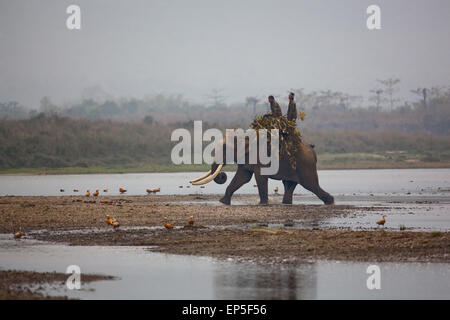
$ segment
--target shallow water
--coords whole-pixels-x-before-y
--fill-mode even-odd
[[[321,261],[308,263],[298,266],[257,264],[250,262],[222,261],[211,258],[173,255],[150,252],[148,248],[136,247],[84,247],[56,245],[26,239],[12,240],[10,235],[0,235],[0,269],[14,269],[36,271],[54,271],[64,273],[68,265],[79,265],[82,273],[92,273],[116,276],[120,279],[83,284],[81,290],[69,290],[62,284],[55,284],[46,289],[46,293],[85,299],[450,299],[450,271],[448,264],[432,263],[376,263],[381,269],[381,290],[368,290],[366,283],[368,276],[365,269],[373,263],[361,263]]]
[[[109,188],[108,195],[118,195],[120,186],[127,189],[127,195],[144,195],[147,188],[161,187],[161,194],[170,194],[181,195],[197,193],[202,194],[223,194],[229,182],[234,177],[234,172],[228,172],[228,182],[222,185],[211,182],[202,190],[198,185],[187,188],[189,181],[203,174],[199,172],[179,173],[149,173],[127,174],[95,174],[73,175],[0,175],[0,196],[10,195],[23,196],[82,195],[87,189],[94,190],[99,189],[101,195],[104,188]],[[386,170],[327,170],[319,171],[319,177],[322,188],[333,195],[371,195],[375,196],[398,195],[433,195],[450,196],[450,169],[390,169]],[[254,186],[255,180],[250,181],[237,192],[243,194],[257,194],[257,190]],[[269,191],[273,190],[277,185],[283,193],[283,186],[281,181],[270,180]],[[312,194],[298,185],[295,194],[311,195]],[[79,189],[80,193],[74,193],[72,189]],[[60,193],[60,189],[65,189],[64,193]]]
[[[320,182],[322,187],[335,196],[336,203],[377,208],[388,208],[378,211],[368,210],[352,216],[318,221],[296,221],[294,227],[305,228],[318,226],[334,228],[363,229],[372,229],[377,227],[376,223],[385,212],[388,216],[385,229],[399,230],[401,226],[413,231],[450,231],[450,169],[388,169],[384,170],[331,170],[319,171]],[[109,189],[107,195],[118,195],[120,186],[127,189],[127,195],[144,195],[146,188],[161,187],[161,194],[185,195],[190,194],[217,194],[217,200],[203,199],[175,203],[186,204],[221,205],[218,200],[228,184],[219,185],[212,182],[202,189],[198,186],[187,187],[188,181],[202,174],[197,171],[192,173],[162,173],[116,174],[56,175],[0,175],[0,195],[29,195],[33,196],[76,195],[83,194],[86,189],[94,190],[99,189],[102,195],[104,187]],[[323,204],[315,195],[298,186],[293,199],[293,204]],[[270,195],[270,203],[281,203],[283,188],[281,181],[270,180],[269,190],[279,187],[281,195]],[[236,194],[257,194],[254,177],[251,182],[243,186]],[[258,197],[242,198],[235,197],[232,201],[233,205],[258,204]],[[234,172],[228,172],[228,182],[233,178]],[[79,189],[80,193],[74,193],[72,189]],[[61,194],[60,189],[66,189]]]
[[[286,265],[264,265],[249,262],[221,261],[212,258],[170,255],[155,253],[141,247],[80,247],[49,244],[27,239],[12,240],[10,235],[0,235],[0,269],[65,272],[68,265],[78,264],[83,272],[118,276],[118,280],[97,282],[83,285],[81,290],[68,290],[60,283],[47,288],[47,293],[85,299],[325,299],[450,299],[450,274],[449,264],[427,263],[378,263],[381,269],[381,290],[368,290],[366,286],[368,263],[316,261],[295,267]],[[388,213],[385,229],[398,230],[401,224],[411,231],[450,231],[450,169],[405,169],[401,170],[344,170],[319,172],[322,187],[335,196],[337,204],[345,204],[371,207],[372,211],[362,211],[348,217],[305,221],[294,221],[294,228],[327,228],[374,229],[382,213]],[[146,188],[161,187],[161,194],[222,194],[227,185],[208,184],[204,190],[197,187],[185,188],[189,181],[201,173],[159,173],[150,174],[49,175],[45,176],[23,175],[0,176],[0,195],[77,195],[71,191],[76,188],[83,194],[86,189],[109,189],[108,195],[117,195],[119,187],[127,188],[127,195],[144,195]],[[320,199],[298,186],[293,204],[321,204]],[[254,179],[237,193],[257,195]],[[233,204],[257,204],[257,197],[234,199]],[[193,201],[205,205],[218,205],[217,201],[207,200]],[[283,191],[281,182],[271,180],[269,191],[278,186]],[[272,202],[281,202],[281,196],[270,195]],[[61,188],[66,189],[64,193],[58,192]],[[229,173],[229,181],[234,175]],[[372,209],[379,207],[380,211]]]

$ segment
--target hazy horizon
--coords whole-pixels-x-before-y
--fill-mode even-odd
[[[410,90],[422,86],[450,85],[450,43],[448,39],[450,28],[450,4],[449,0],[379,1],[353,0],[339,1],[246,1],[176,0],[86,1],[16,1],[0,0],[0,101],[15,100],[29,107],[38,107],[41,96],[49,96],[56,104],[76,100],[86,94],[86,88],[98,87],[115,97],[142,97],[159,93],[178,93],[193,101],[205,101],[212,89],[222,89],[228,103],[243,101],[246,96],[276,94],[284,95],[290,88],[304,88],[308,90],[337,90],[368,97],[369,90],[377,87],[376,79],[396,77],[401,78],[399,98],[411,99]],[[374,3],[381,7],[382,30],[370,31],[366,28],[366,7]],[[65,25],[67,17],[66,9],[71,3],[81,6],[81,30],[68,30]]]

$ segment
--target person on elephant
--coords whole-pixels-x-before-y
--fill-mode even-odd
[[[278,103],[278,101],[277,103],[272,95],[268,97],[268,100],[270,105],[272,116],[279,117],[283,116],[282,115],[281,109]]]
[[[287,118],[289,121],[293,121],[295,122],[297,118],[297,113],[296,104],[294,100],[294,93],[292,92],[290,92],[289,97],[289,102],[287,114]]]

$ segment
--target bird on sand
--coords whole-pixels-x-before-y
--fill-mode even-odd
[[[200,186],[200,188],[204,189],[206,187],[204,186]]]
[[[23,234],[20,226],[18,233],[17,231],[14,236],[16,239],[20,239],[21,238]]]
[[[146,192],[149,194],[153,192],[153,190],[151,189],[146,189]]]
[[[99,194],[99,190],[98,189],[94,191],[96,192],[93,193],[93,196],[97,197]]]
[[[195,221],[194,220],[193,216],[190,216],[188,220],[188,224],[191,226],[193,226]]]
[[[376,222],[380,227],[381,224],[383,227],[386,221],[386,215],[383,215],[381,220],[380,220]]]
[[[160,187],[153,189],[153,192],[156,193],[160,192]]]
[[[174,227],[172,224],[168,223],[168,221],[167,217],[164,217],[164,227],[169,230],[172,230]]]
[[[112,225],[115,231],[119,231],[118,230],[120,226],[119,222],[114,218],[113,217],[112,224]]]
[[[65,190],[64,189],[60,189],[60,192],[65,192]]]
[[[88,197],[92,194],[90,194],[90,190],[88,189],[85,194],[86,197]]]
[[[183,186],[181,185],[179,185],[178,188],[183,188]]]
[[[108,192],[108,189],[106,188],[102,191],[106,193]]]
[[[112,225],[113,220],[111,219],[110,215],[107,215],[106,218],[106,222],[110,225]]]
[[[77,189],[73,189],[74,190],[72,191],[76,193],[80,191]]]
[[[126,193],[128,191],[126,189],[120,188],[119,187],[119,191],[122,195],[122,193]]]

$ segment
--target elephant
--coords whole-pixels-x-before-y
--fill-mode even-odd
[[[282,202],[284,204],[292,204],[292,199],[294,190],[299,183],[306,189],[312,192],[327,205],[334,204],[334,197],[325,191],[320,187],[319,182],[316,165],[317,161],[317,155],[314,149],[314,145],[310,145],[301,139],[300,146],[294,156],[296,164],[296,168],[294,169],[288,159],[280,154],[279,161],[279,168],[277,173],[273,175],[261,175],[261,165],[258,160],[258,164],[248,164],[248,141],[246,141],[245,150],[246,160],[244,164],[238,164],[238,168],[232,180],[226,189],[225,195],[219,201],[226,205],[230,205],[232,196],[240,187],[249,182],[254,174],[256,181],[261,205],[268,205],[268,179],[282,180],[285,190]],[[226,182],[227,178],[226,173],[220,171],[227,161],[220,161],[224,164],[219,164],[217,160],[211,164],[211,169],[204,175],[189,182],[194,185],[200,185],[208,183],[213,180],[217,183],[222,184]],[[223,141],[223,159],[226,160],[226,147]],[[237,150],[237,143],[234,143],[234,159],[236,159]]]

